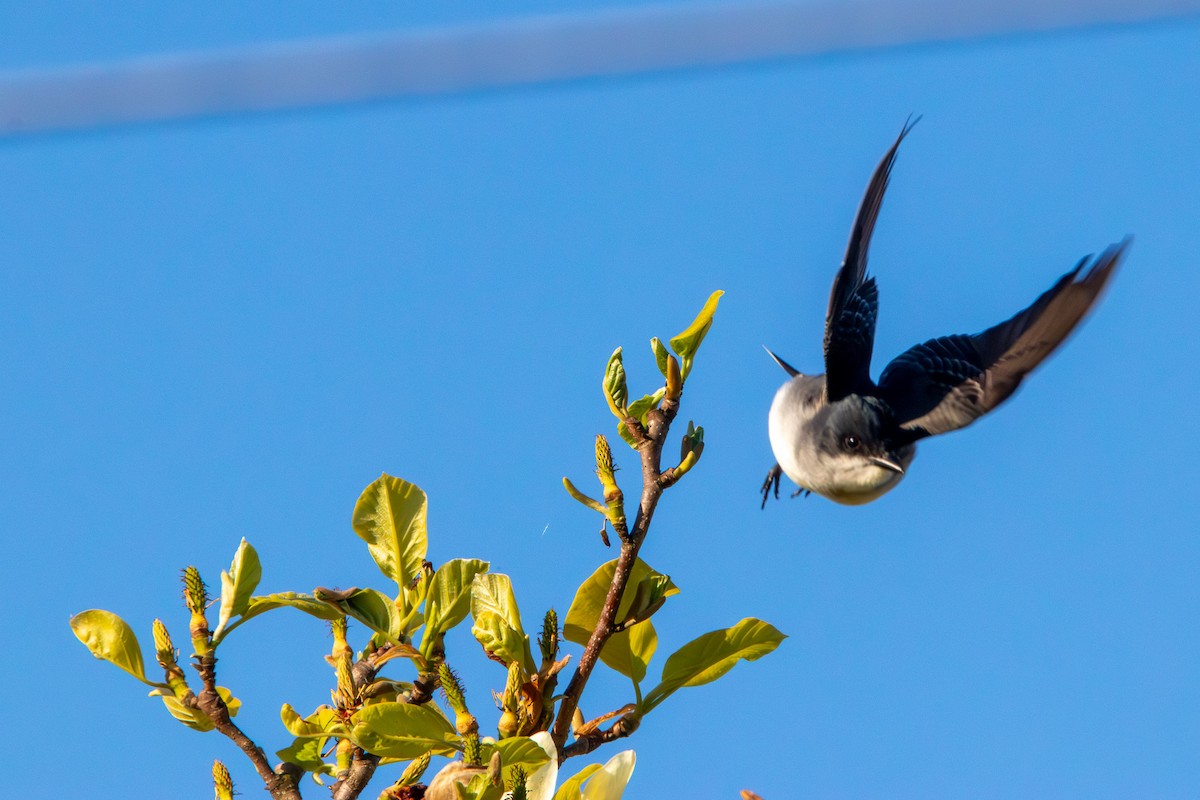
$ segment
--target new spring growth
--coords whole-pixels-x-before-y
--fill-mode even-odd
[[[595,457],[598,476],[603,489],[603,495],[606,506],[606,517],[623,542],[628,536],[625,514],[623,506],[623,494],[615,481],[615,467],[611,449],[604,435],[597,435],[595,442]]]
[[[430,765],[431,757],[431,753],[427,753],[422,756],[414,760],[408,765],[395,785],[398,787],[411,786],[419,782],[423,775]]]
[[[665,488],[674,484],[688,472],[698,461],[704,449],[704,443],[703,438],[704,432],[702,427],[697,427],[689,420],[687,431],[681,442],[681,460],[677,466],[663,473],[659,480],[659,485]]]
[[[678,360],[672,355],[668,355],[666,362],[667,366],[666,375],[666,392],[665,397],[669,400],[676,401],[680,398],[682,391],[683,381]]]
[[[542,706],[541,719],[537,720],[536,730],[544,730],[552,723],[555,707],[553,699],[558,680],[557,673],[566,665],[566,658],[561,665],[556,663],[559,647],[558,617],[554,609],[549,609],[544,616],[541,635],[537,638],[542,658],[538,673],[538,688],[541,693]]]
[[[712,293],[699,314],[687,329],[670,340],[670,345],[681,360],[681,375],[682,381],[686,381],[690,373],[695,355],[712,324],[714,315],[720,298],[725,292],[719,290]]]
[[[509,769],[508,774],[507,788],[511,793],[511,800],[528,800],[527,788],[526,784],[527,780],[527,776],[524,770],[520,766],[515,766]]]
[[[189,628],[195,656],[211,655],[211,635],[205,615],[205,610],[208,604],[207,589],[196,566],[188,566],[184,571],[183,579],[185,604],[192,615]]]
[[[335,765],[336,773],[340,775],[346,774],[350,769],[352,765],[355,746],[349,739],[338,739],[335,755]]]
[[[537,639],[541,651],[543,668],[546,664],[552,664],[557,657],[559,646],[558,619],[556,611],[551,607],[544,616],[541,636]]]
[[[330,622],[334,643],[331,655],[328,659],[334,668],[337,683],[336,688],[332,693],[335,707],[341,709],[356,708],[360,699],[353,675],[353,651],[347,640],[347,619],[343,616]]]
[[[486,773],[487,780],[494,786],[502,786],[502,776],[503,764],[501,754],[499,750],[494,750],[489,760]]]
[[[189,692],[184,672],[177,663],[178,651],[174,646],[165,624],[159,619],[155,619],[153,625],[153,635],[156,660],[160,667],[164,668],[166,682],[176,696],[181,698]]]
[[[521,726],[520,713],[523,678],[520,663],[515,661],[508,665],[508,674],[505,689],[501,699],[501,705],[502,711],[498,725],[498,730],[501,739],[507,738],[517,735]]]
[[[470,733],[463,736],[464,752],[464,763],[469,766],[473,766],[477,767],[482,766],[482,745],[479,737],[477,733]]]
[[[611,356],[606,368],[603,384],[604,393],[611,411],[621,422],[627,417],[628,392],[622,358],[622,348],[618,347]]]
[[[623,630],[650,618],[665,602],[670,584],[670,579],[667,575],[653,574],[645,577],[638,583],[626,619],[618,626]]]
[[[214,783],[215,793],[215,800],[233,800],[233,786],[230,774],[225,765],[220,760],[215,760],[212,769],[212,775]]]
[[[475,734],[478,730],[478,723],[474,716],[468,711],[462,686],[458,678],[448,665],[443,662],[437,666],[438,680],[449,705],[455,713],[455,727],[458,734],[464,737]]]

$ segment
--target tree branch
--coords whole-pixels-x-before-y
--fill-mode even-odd
[[[678,412],[679,402],[675,399],[665,399],[659,409],[650,410],[647,415],[646,435],[639,448],[643,481],[642,494],[634,524],[627,538],[623,539],[611,583],[600,615],[562,699],[551,733],[560,755],[560,763],[570,756],[589,752],[603,742],[597,742],[589,747],[581,742],[603,737],[586,736],[569,749],[566,745],[573,716],[603,647],[614,632],[614,619],[639,551],[645,539],[663,489],[659,484],[662,450],[672,421]]]
[[[264,753],[232,720],[227,706],[217,691],[215,671],[216,657],[209,654],[200,657],[196,666],[204,686],[203,690],[195,697],[196,706],[212,721],[215,729],[233,741],[247,756],[264,782],[266,789],[275,800],[302,800],[296,781],[286,771],[279,773],[273,771]]]
[[[562,760],[579,755],[586,755],[604,744],[631,735],[640,724],[638,719],[634,717],[623,717],[615,722],[609,729],[577,737],[574,743],[563,749]]]
[[[340,776],[331,788],[332,800],[354,800],[358,798],[372,778],[380,760],[380,756],[365,752],[359,748],[355,748],[350,769],[344,775]]]

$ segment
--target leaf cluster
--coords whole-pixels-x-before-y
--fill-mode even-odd
[[[677,690],[717,680],[741,660],[752,661],[777,648],[784,636],[767,623],[750,618],[692,639],[663,660],[658,683],[642,691],[659,643],[651,617],[680,590],[671,579],[636,557],[649,525],[648,515],[628,524],[611,451],[602,435],[596,441],[596,463],[604,502],[590,499],[564,479],[570,493],[603,516],[621,538],[621,554],[602,564],[578,586],[561,627],[553,608],[543,613],[535,648],[527,632],[511,579],[480,559],[453,559],[436,567],[428,561],[428,500],[420,487],[386,473],[366,487],[353,508],[351,526],[388,583],[386,588],[315,589],[257,594],[264,570],[257,551],[243,538],[227,571],[221,573],[215,626],[209,625],[207,589],[194,566],[184,570],[192,664],[200,680],[184,671],[164,622],[153,624],[154,657],[163,679],[148,678],[143,650],[130,624],[109,611],[92,609],[72,617],[71,628],[90,652],[148,685],[174,719],[199,732],[218,731],[234,740],[251,759],[273,797],[299,798],[298,776],[307,773],[318,783],[331,775],[334,798],[357,798],[378,766],[407,761],[407,768],[381,797],[408,797],[434,756],[454,758],[426,787],[426,797],[498,799],[552,758],[531,736],[553,729],[558,762],[634,732],[644,718]],[[290,743],[275,752],[281,763],[272,766],[233,720],[242,706],[229,689],[216,685],[216,654],[245,623],[280,608],[290,608],[327,622],[333,631],[331,700],[303,714],[285,702],[279,714]],[[721,293],[716,292],[690,327],[671,340],[672,356],[657,338],[650,343],[665,385],[630,404],[619,348],[604,371],[603,391],[621,435],[644,459],[653,455],[653,479],[643,485],[642,507],[693,467],[703,448],[703,430],[690,424],[682,441],[679,465],[658,471],[657,457]],[[492,691],[500,714],[494,730],[483,733],[445,652],[446,634],[467,620],[484,656],[504,667],[502,686]],[[579,711],[579,702],[595,659],[632,682],[632,702],[588,722]],[[568,688],[559,694],[559,677],[574,655],[561,653],[562,639],[585,647]],[[347,621],[353,619],[367,631],[356,649],[349,644]],[[582,779],[566,782],[555,797],[578,797]],[[558,733],[569,728],[574,744]]]

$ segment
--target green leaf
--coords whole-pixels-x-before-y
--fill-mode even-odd
[[[349,737],[355,744],[371,753],[389,758],[408,759],[418,758],[427,752],[447,756],[453,755],[459,748],[459,739],[452,725],[442,716],[423,705],[413,705],[405,703],[380,703],[364,707],[352,717]]]
[[[204,712],[197,708],[186,706],[167,690],[158,689],[150,694],[161,698],[168,712],[176,719],[188,727],[199,732],[207,732],[214,729],[214,725]],[[240,709],[242,703],[225,687],[217,687],[218,694],[226,704],[231,717],[235,717]]]
[[[466,785],[457,784],[455,788],[460,800],[500,800],[504,793],[504,787],[493,784],[486,773],[475,774]]]
[[[475,559],[455,559],[442,565],[435,573],[425,603],[425,627],[420,650],[424,656],[429,657],[429,651],[440,636],[463,621],[470,612],[473,580],[475,576],[486,572],[489,568],[488,562]]]
[[[320,619],[329,621],[342,617],[342,612],[327,603],[317,599],[311,595],[293,592],[282,592],[269,595],[252,597],[240,619],[226,630],[226,635],[237,625],[261,614],[279,608],[290,607]]]
[[[262,572],[260,560],[254,548],[243,538],[235,554],[229,571],[221,573],[222,591],[218,625],[213,634],[214,643],[219,643],[223,637],[227,626],[232,618],[241,615],[249,608],[251,597],[261,578]]]
[[[629,666],[630,676],[635,684],[639,684],[644,680],[648,665],[657,647],[657,635],[651,622],[648,620],[633,626],[623,633],[627,634],[629,638],[630,662]]]
[[[658,407],[665,395],[667,388],[663,387],[651,395],[647,395],[631,404],[628,409],[629,415],[635,417],[644,425],[646,425],[646,415],[652,409]]]
[[[582,784],[603,767],[599,764],[591,764],[586,766],[578,773],[560,785],[552,800],[582,800]]]
[[[276,751],[276,755],[281,761],[293,764],[312,774],[313,780],[319,785],[324,785],[320,779],[321,775],[335,775],[336,771],[334,766],[323,761],[322,754],[322,740],[313,738],[297,738],[290,747]]]
[[[618,347],[611,356],[606,367],[603,385],[605,396],[611,411],[619,420],[625,416],[628,399],[628,392],[622,358],[622,348]]]
[[[501,762],[505,770],[515,766],[521,766],[527,773],[531,773],[543,764],[547,763],[550,757],[548,753],[533,738],[520,736],[502,739],[490,745],[485,745],[483,749],[483,761],[488,763],[494,750],[501,753]]]
[[[527,674],[531,672],[530,665],[525,659],[525,653],[529,650],[527,637],[514,629],[498,614],[492,611],[483,611],[475,617],[475,623],[472,628],[472,634],[480,643],[488,657],[505,665],[515,662],[522,664]]]
[[[624,620],[618,620],[619,623],[632,624],[648,620],[662,605],[665,601],[670,579],[666,576],[660,575],[651,575],[639,581],[633,590],[634,594],[629,608],[628,615]]]
[[[150,685],[156,685],[145,677],[143,657],[138,641],[131,627],[117,615],[104,610],[92,609],[80,613],[70,619],[70,626],[77,637],[96,658],[105,660],[124,670],[139,680]]]
[[[718,290],[711,294],[701,311],[689,327],[670,340],[670,346],[680,358],[682,376],[685,380],[690,372],[693,359],[712,324],[714,315],[720,298],[725,292]]]
[[[281,708],[281,720],[288,732],[298,739],[305,738],[325,739],[332,736],[345,734],[345,728],[334,709],[325,705],[321,706],[312,714],[302,719],[290,704],[285,703]]]
[[[563,633],[566,639],[585,646],[596,625],[615,572],[616,559],[599,567],[578,589],[564,623]],[[639,639],[636,649],[631,639],[631,628],[611,636],[600,653],[600,658],[606,665],[638,683],[644,678],[647,664],[656,644],[656,637],[652,627],[639,632]],[[636,593],[632,588],[649,578],[661,575],[638,558],[631,570],[631,575],[614,620],[620,621],[627,618]],[[662,590],[664,597],[676,594],[680,591],[666,575],[666,584]],[[634,626],[650,625],[648,621]]]
[[[425,493],[416,486],[396,477],[384,474],[366,488],[356,503],[352,520],[353,529],[368,545],[370,553],[383,574],[392,579],[402,588],[407,587],[419,573],[427,551],[427,501]]]
[[[746,617],[733,627],[704,634],[673,653],[664,664],[661,682],[647,694],[639,710],[642,715],[649,712],[677,689],[687,686],[699,686],[715,680],[725,674],[740,660],[753,661],[774,650],[786,636],[770,625],[760,620]]]
[[[650,342],[655,358],[657,367],[665,379],[668,374],[668,353],[667,349],[663,344],[659,338],[653,337]]]
[[[476,623],[472,631],[483,645],[483,639],[475,632],[475,628],[481,628],[490,635],[499,635],[500,640],[505,643],[503,653],[506,664],[518,659],[527,675],[535,672],[528,638],[524,632],[510,577],[499,573],[481,573],[474,577],[471,587],[471,613]],[[492,613],[507,625],[508,633],[485,616]],[[484,643],[484,649],[501,655],[501,651],[492,650]]]
[[[382,634],[392,640],[403,641],[402,617],[393,600],[376,589],[356,589],[347,593],[343,598],[324,597],[319,589],[316,593],[318,598],[331,605],[345,614],[357,620],[373,631]]]

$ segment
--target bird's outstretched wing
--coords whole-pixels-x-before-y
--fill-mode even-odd
[[[876,168],[857,213],[843,262],[832,286],[827,314],[824,341],[827,398],[833,402],[853,393],[866,391],[872,386],[869,373],[878,303],[875,280],[866,278],[867,257],[870,241],[900,143],[920,118],[907,122],[896,140]]]
[[[1110,246],[1085,269],[1090,257],[1083,260],[1027,308],[1006,321],[975,335],[953,335],[924,342],[903,353],[887,365],[879,381],[878,395],[888,403],[901,427],[912,432],[914,439],[963,428],[1004,402],[1017,388],[1023,379],[1062,343],[1097,300],[1131,241],[1127,239]]]

